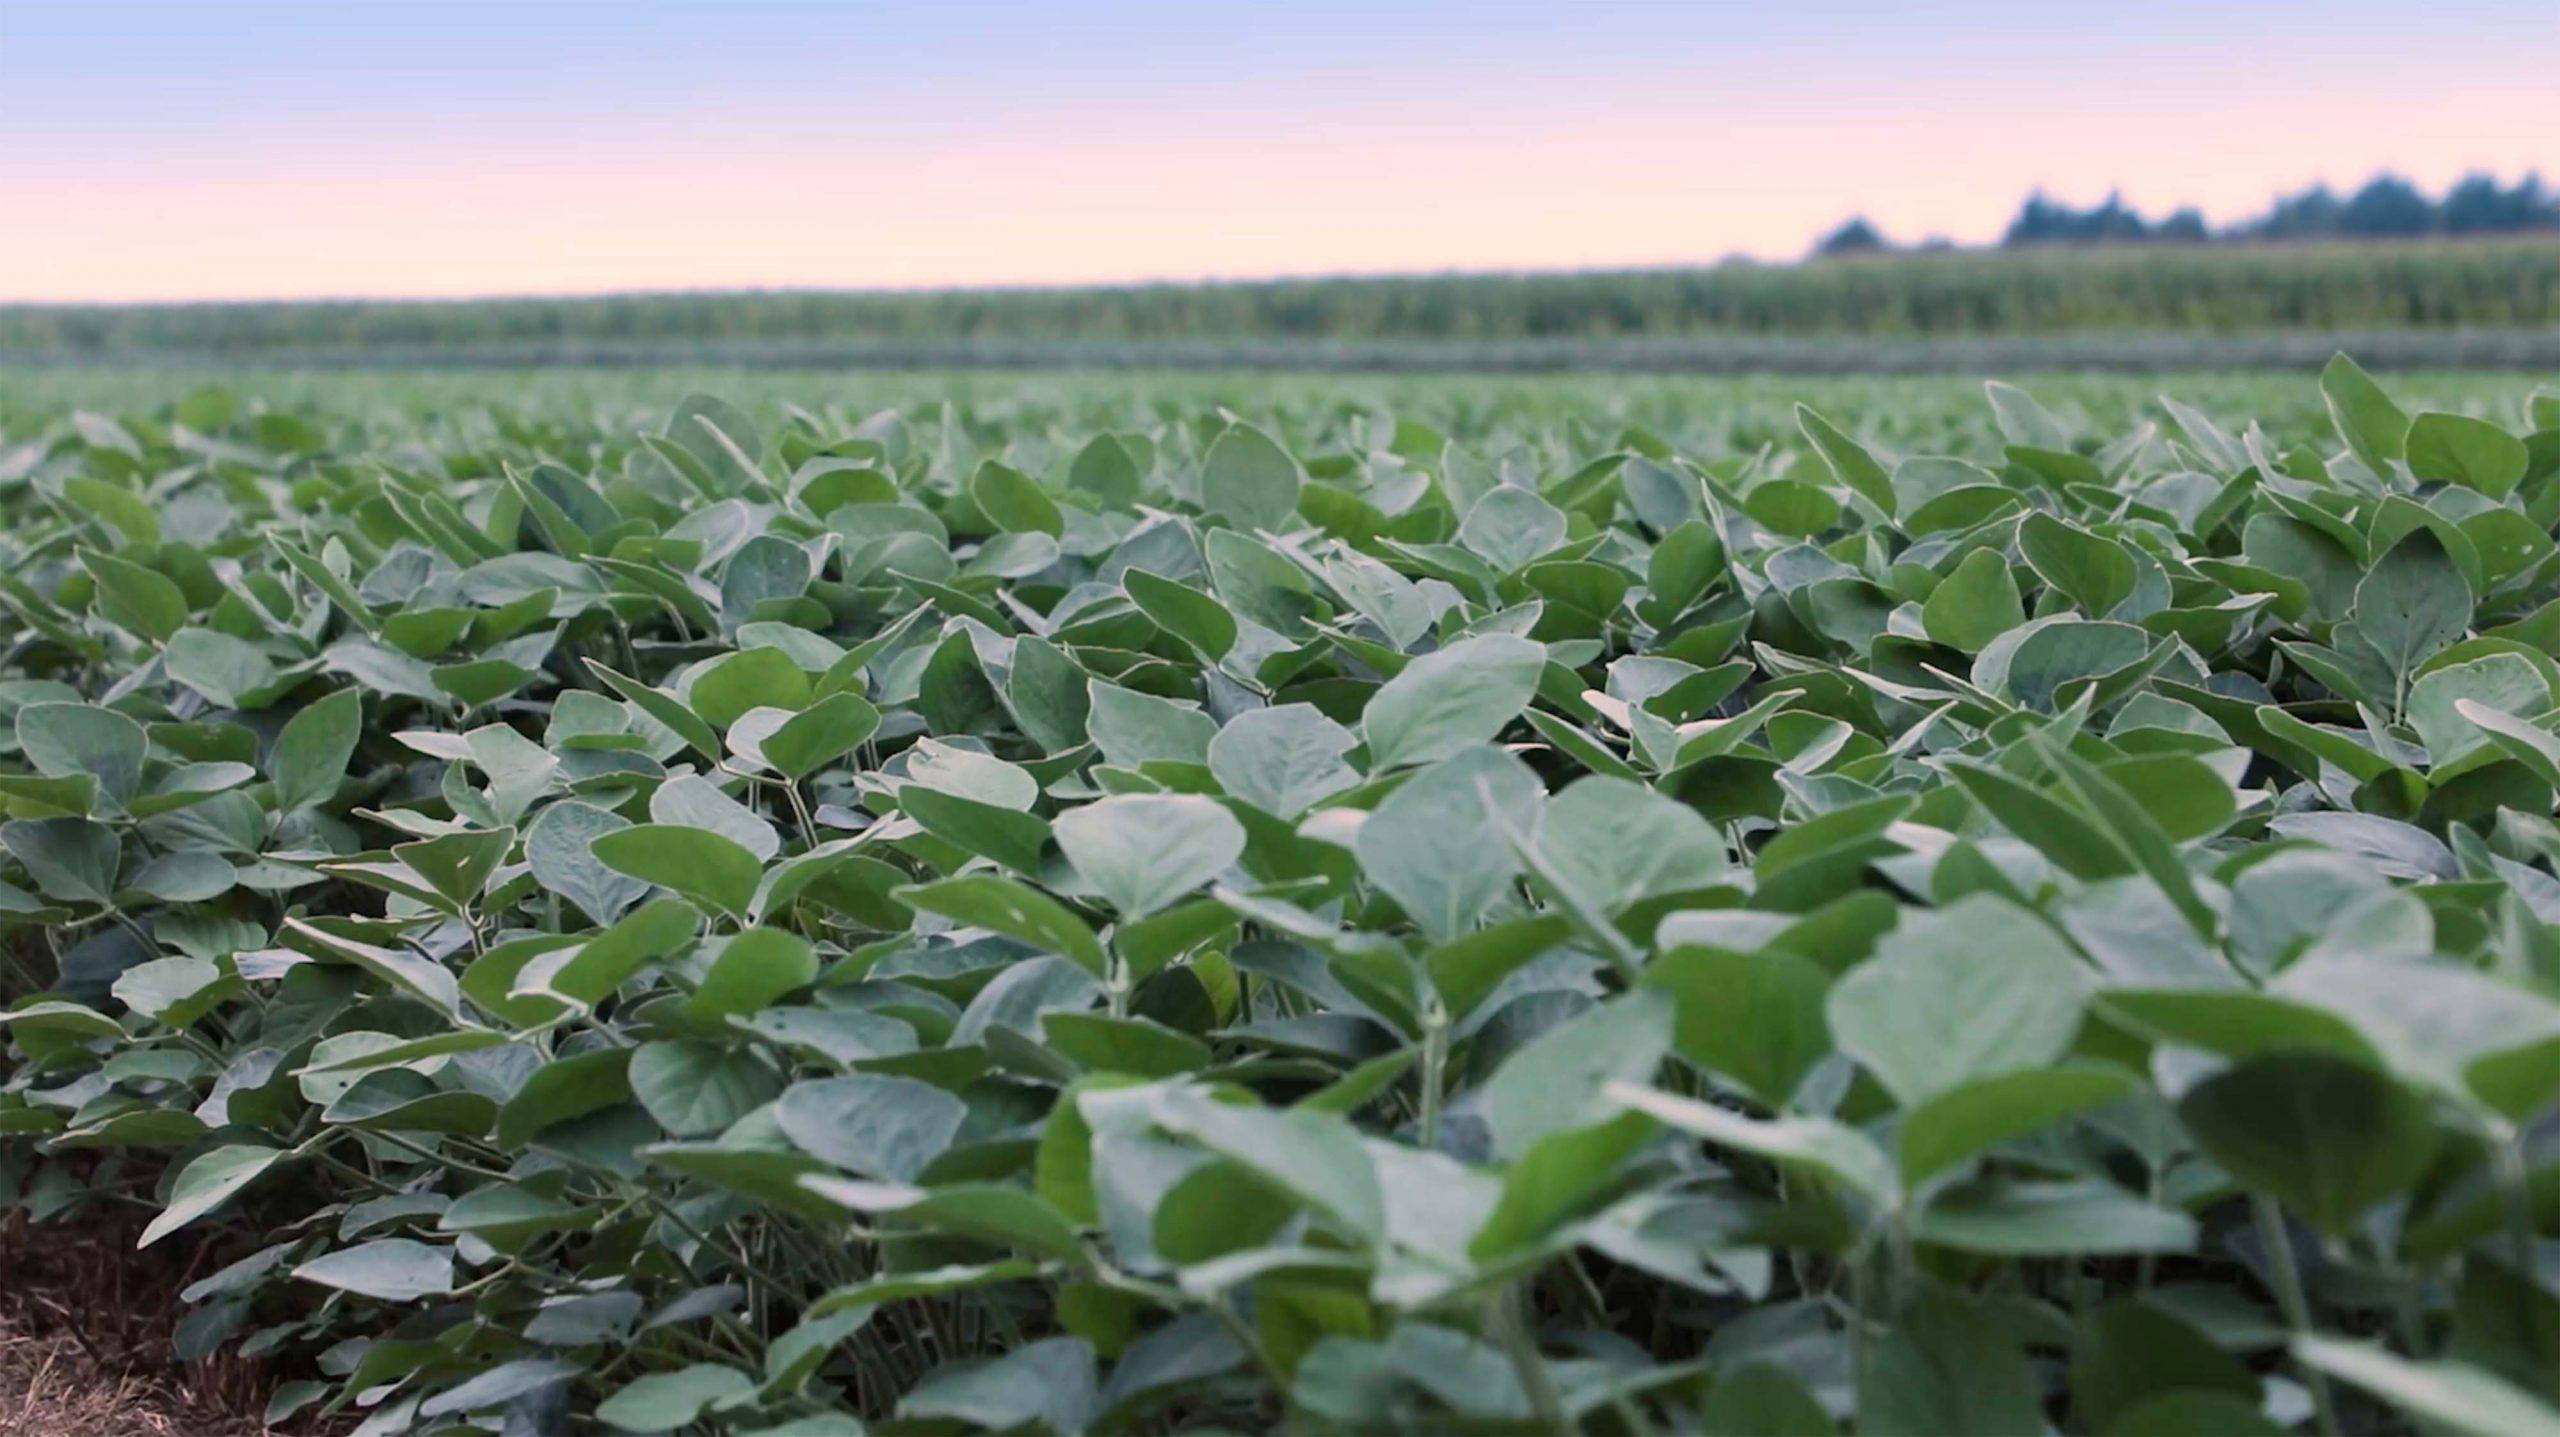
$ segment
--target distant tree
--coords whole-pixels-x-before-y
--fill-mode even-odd
[[[2149,225],[2139,214],[2124,203],[2120,192],[2111,191],[2103,203],[2084,212],[2055,201],[2038,191],[2030,195],[2006,231],[2001,244],[2012,247],[2051,243],[2137,243],[2152,237]]]
[[[2453,234],[2495,233],[2508,228],[2508,196],[2493,176],[2475,173],[2463,177],[2446,195],[2440,208],[2444,230]]]
[[[2447,194],[2439,207],[2440,228],[2450,234],[2483,234],[2508,233],[2560,227],[2560,198],[2545,195],[2539,174],[2528,174],[2510,190],[2502,188],[2492,176],[2477,173],[2463,177]]]
[[[2086,242],[2106,243],[2139,242],[2150,237],[2149,227],[2139,214],[2124,204],[2120,192],[2111,190],[2103,203],[2081,217],[2081,238]]]
[[[2211,232],[2201,212],[2192,205],[2176,210],[2160,222],[2152,231],[2152,239],[2172,243],[2198,243],[2212,239]]]
[[[2242,225],[2234,233],[2240,237],[2275,239],[2303,239],[2328,237],[2338,233],[2344,205],[2326,185],[2321,184],[2288,196],[2279,197],[2265,216]]]
[[[2435,228],[2436,209],[2426,196],[2405,178],[2387,173],[2371,178],[2346,204],[2340,216],[2340,233],[2360,237],[2412,237],[2427,234]]]
[[[2074,237],[2071,233],[2076,217],[2070,209],[2049,199],[2040,189],[2030,193],[2004,233],[2001,244],[2012,247],[2066,241]]]
[[[1846,221],[1818,241],[1814,248],[1815,255],[1822,257],[1878,253],[1892,247],[1876,227],[1863,216],[1856,216]]]

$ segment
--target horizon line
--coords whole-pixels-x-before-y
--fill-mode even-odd
[[[258,307],[411,306],[566,303],[634,299],[729,299],[755,297],[908,298],[1135,292],[1174,289],[1246,289],[1296,284],[1597,278],[1753,269],[1787,270],[1900,262],[1959,262],[2062,255],[2079,257],[2228,251],[2346,252],[2439,247],[2560,246],[2560,231],[2506,231],[2463,234],[2278,238],[2216,236],[2200,241],[2096,241],[2008,245],[1997,240],[1967,244],[1931,237],[1870,252],[1768,258],[1739,250],[1713,259],[1683,259],[1576,266],[1304,271],[1254,275],[1145,276],[1107,280],[1014,281],[971,284],[863,285],[794,284],[687,287],[624,287],[592,290],[494,291],[466,294],[350,294],[160,299],[28,299],[0,296],[0,311],[245,309]]]

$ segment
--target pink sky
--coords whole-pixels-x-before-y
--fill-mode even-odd
[[[2469,169],[2560,168],[2560,3],[2549,26],[2518,31],[2525,52],[2489,69],[2387,36],[2284,64],[2244,52],[2094,56],[2085,77],[1996,53],[1982,64],[1864,65],[1826,79],[1819,45],[1777,45],[1761,63],[1676,83],[1602,84],[1581,73],[1487,79],[1379,64],[1305,85],[1183,83],[1102,96],[1037,92],[1009,106],[972,108],[927,85],[670,93],[663,104],[517,103],[514,87],[444,107],[395,82],[369,107],[361,85],[337,95],[159,87],[165,118],[128,117],[72,83],[9,99],[25,44],[0,32],[0,299],[97,301],[359,295],[454,295],[734,287],[908,287],[1453,269],[1562,268],[1789,256],[1854,210],[1901,238],[1991,239],[2034,185],[2085,203],[2114,183],[2146,211],[2194,201],[2220,220],[2257,210],[2275,190],[2394,168],[2433,190]]]

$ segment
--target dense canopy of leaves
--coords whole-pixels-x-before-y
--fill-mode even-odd
[[[277,1399],[393,1432],[1271,1429],[2123,1433],[2560,1430],[2560,731],[2560,399],[2415,415],[2343,358],[2320,381],[2319,424],[2264,425],[2171,400],[2108,432],[2003,384],[1961,415],[1796,414],[1774,443],[1503,401],[1386,415],[1349,402],[1250,412],[1125,402],[805,410],[693,396],[642,424],[557,410],[274,407],[224,392],[15,421],[0,456],[0,907],[10,983],[0,1061],[0,1196],[41,1220],[128,1198],[154,1211],[143,1240],[209,1245],[181,1341],[285,1356],[309,1374]]]

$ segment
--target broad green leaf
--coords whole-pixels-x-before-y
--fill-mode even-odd
[[[1061,814],[1053,827],[1064,855],[1125,921],[1138,919],[1165,908],[1226,870],[1242,852],[1247,842],[1244,827],[1216,801],[1190,795],[1125,795],[1105,798]]]
[[[1363,713],[1363,734],[1374,771],[1428,763],[1458,753],[1495,736],[1531,700],[1547,660],[1542,646],[1510,635],[1487,635],[1465,640],[1415,659],[1372,697]]]
[[[953,1140],[966,1116],[966,1106],[946,1092],[913,1079],[881,1075],[858,1075],[798,1081],[783,1093],[774,1112],[781,1129],[799,1148],[840,1168],[867,1177],[899,1182],[913,1181]]]
[[[1511,1053],[1477,1091],[1496,1156],[1516,1157],[1548,1134],[1605,1120],[1619,1109],[1605,1090],[1611,1082],[1646,1085],[1671,1047],[1674,1005],[1663,993],[1641,988],[1557,1025]]]
[[[1296,509],[1303,474],[1296,460],[1267,434],[1249,425],[1235,424],[1224,430],[1201,458],[1201,502],[1210,511],[1249,529],[1277,530],[1285,527]]]
[[[194,1159],[180,1172],[171,1189],[167,1203],[144,1228],[136,1246],[144,1248],[211,1213],[285,1157],[285,1153],[273,1148],[236,1144],[215,1148]]]
[[[453,1291],[454,1266],[452,1250],[407,1239],[383,1239],[333,1251],[300,1264],[292,1273],[298,1279],[387,1302],[402,1303]]]
[[[2560,1437],[2560,1410],[2480,1368],[2457,1360],[2410,1361],[2377,1345],[2302,1333],[2292,1340],[2291,1351],[2300,1362],[2371,1392],[2441,1428],[2475,1437]]]
[[[781,1089],[781,1080],[769,1065],[746,1051],[695,1040],[646,1042],[632,1054],[627,1073],[631,1093],[656,1121],[674,1136],[691,1137],[721,1132],[755,1109],[772,1100]]]
[[[2320,376],[2320,387],[2336,430],[2359,461],[2377,475],[2388,476],[2392,463],[2403,456],[2411,422],[2372,377],[2345,354],[2334,354]]]
[[[2388,1076],[2358,1062],[2309,1051],[2270,1052],[2245,1059],[2189,1089],[2178,1103],[2179,1119],[2204,1152],[2242,1183],[2269,1194],[2325,1232],[2340,1233],[2367,1210],[2413,1185],[2435,1153],[2435,1137],[2424,1103]]]
[[[1905,1108],[1914,1108],[1968,1082],[2048,1065],[2069,1047],[2080,1026],[2083,1008],[2094,984],[2078,957],[2036,917],[2001,898],[1974,895],[1941,912],[1912,914],[1880,946],[1878,956],[1854,969],[1831,988],[1825,1008],[1840,1049],[1865,1065]]]
[[[728,916],[743,916],[750,910],[763,869],[755,855],[735,842],[707,829],[653,822],[602,833],[591,839],[590,850],[597,860],[612,871],[669,889]]]
[[[363,713],[360,692],[350,689],[338,691],[299,710],[278,735],[268,764],[276,785],[278,811],[289,812],[325,801],[337,792],[363,733]]]
[[[2422,481],[2455,484],[2495,499],[2504,499],[2526,475],[2530,459],[2526,444],[2495,425],[2465,416],[2430,411],[2419,415],[2409,424],[2405,437],[2405,456],[2413,475]]]
[[[897,889],[894,895],[908,906],[996,932],[1068,958],[1097,979],[1108,978],[1109,960],[1090,927],[1062,905],[1033,888],[999,876],[980,873]]]
[[[1357,736],[1309,704],[1287,704],[1252,710],[1224,724],[1207,746],[1207,763],[1226,795],[1283,819],[1294,819],[1320,801],[1357,784],[1360,776],[1343,758],[1361,742]]]
[[[1932,590],[1922,609],[1923,626],[1931,639],[1969,654],[1977,653],[1993,639],[2026,621],[2020,595],[2008,563],[1996,549],[1983,548],[1972,551]]]

